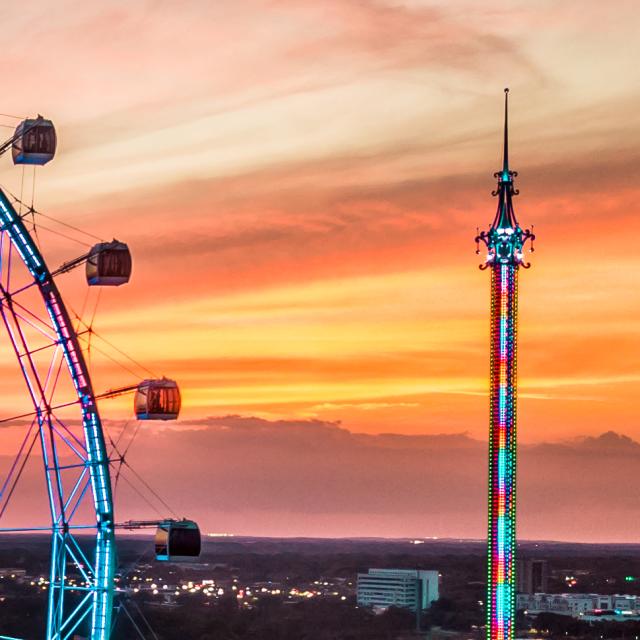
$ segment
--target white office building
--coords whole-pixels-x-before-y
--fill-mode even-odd
[[[359,606],[383,609],[393,606],[416,611],[419,602],[422,610],[430,607],[432,602],[439,599],[439,576],[438,571],[430,570],[390,569],[378,569],[372,568],[366,573],[359,573],[357,579],[357,602]]]

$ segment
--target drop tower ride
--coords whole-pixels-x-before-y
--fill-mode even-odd
[[[489,445],[488,554],[487,560],[488,584],[486,604],[487,618],[487,640],[513,640],[515,631],[516,593],[515,559],[516,547],[516,434],[518,274],[520,267],[526,268],[530,266],[524,259],[524,245],[530,240],[532,252],[534,236],[531,230],[523,230],[519,225],[514,212],[512,200],[519,192],[514,187],[515,171],[510,171],[508,157],[508,89],[505,90],[503,169],[493,175],[499,182],[492,195],[498,197],[497,213],[489,230],[478,234],[476,241],[479,254],[481,241],[486,246],[487,254],[481,269],[491,269],[490,349],[490,422]]]

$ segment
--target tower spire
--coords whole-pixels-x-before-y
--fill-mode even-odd
[[[504,89],[505,98],[504,107],[504,139],[503,162],[503,174],[508,175],[509,170],[508,155],[508,97],[509,89],[508,87]]]
[[[511,171],[509,167],[508,146],[508,100],[509,88],[504,88],[504,130],[503,153],[503,163],[502,170],[495,173],[494,176],[498,181],[497,189],[492,194],[498,196],[498,205],[496,215],[493,223],[492,228],[497,229],[514,229],[518,228],[518,224],[513,207],[512,200],[513,196],[518,195],[518,190],[514,188],[514,179],[517,175],[517,171]]]

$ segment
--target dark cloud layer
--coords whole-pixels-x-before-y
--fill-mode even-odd
[[[197,520],[206,532],[222,531],[249,535],[346,537],[351,536],[412,537],[426,536],[483,538],[486,518],[486,444],[465,434],[437,435],[357,434],[345,429],[340,423],[315,420],[268,420],[256,417],[227,416],[180,423],[167,429],[143,423],[126,457],[134,472],[124,467],[115,491],[118,521],[170,515],[139,479],[143,478],[177,513]],[[562,442],[520,446],[518,532],[521,539],[554,539],[584,541],[635,541],[640,505],[635,488],[640,456],[640,442],[610,431],[598,437],[585,437]],[[46,525],[47,512],[42,471],[37,456],[29,462],[13,500],[7,526]],[[121,450],[125,448],[134,428],[130,424],[119,441]],[[117,435],[123,425],[111,423],[110,433]],[[10,458],[1,455],[0,464],[6,470]]]

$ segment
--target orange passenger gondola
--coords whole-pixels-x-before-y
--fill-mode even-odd
[[[141,382],[138,386],[135,395],[134,401],[135,413],[138,420],[173,420],[178,418],[181,405],[181,398],[179,388],[176,382],[166,378],[160,379],[148,379]]]

